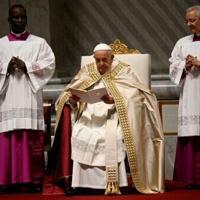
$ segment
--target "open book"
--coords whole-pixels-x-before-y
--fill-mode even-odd
[[[82,90],[71,88],[69,88],[69,91],[74,95],[75,95],[81,99],[79,100],[89,103],[95,103],[101,101],[101,99],[104,95],[108,94],[106,88],[102,88],[94,89],[86,91],[87,90]]]

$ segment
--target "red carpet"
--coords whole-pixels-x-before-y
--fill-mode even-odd
[[[89,194],[85,195],[76,195],[72,196],[60,195],[43,195],[38,193],[36,194],[0,194],[0,200],[29,200],[64,200],[68,199],[81,200],[99,200],[103,199],[110,200],[146,200],[144,199],[151,200],[170,200],[177,199],[186,200],[190,199],[192,200],[199,199],[200,193],[200,189],[198,190],[188,190],[184,188],[183,184],[178,183],[170,181],[166,181],[166,192],[162,194],[147,195],[136,193],[137,192],[133,193],[119,195],[107,196],[94,194],[90,195]]]

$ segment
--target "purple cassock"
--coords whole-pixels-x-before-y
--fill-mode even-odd
[[[184,182],[187,186],[195,186],[200,185],[200,136],[189,136],[187,137],[178,137],[177,142],[176,152],[176,156],[174,168],[174,172],[173,179],[176,181],[180,181]],[[194,35],[193,40],[193,42],[199,42],[200,40],[200,36]]]
[[[189,136],[187,137],[178,137],[176,153],[176,156],[174,170],[174,175],[173,179],[176,181],[181,181],[185,183],[187,185],[199,185],[200,183],[200,137],[198,136]]]

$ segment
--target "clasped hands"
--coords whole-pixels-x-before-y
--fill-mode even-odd
[[[190,71],[192,67],[194,67],[200,69],[200,60],[197,59],[197,57],[195,57],[189,54],[186,58],[186,63],[185,67],[187,71]]]
[[[103,98],[101,98],[104,103],[109,104],[113,104],[114,103],[114,99],[111,95],[107,94],[103,96],[101,97]],[[74,106],[76,106],[77,102],[81,99],[75,95],[71,95],[69,98],[70,105],[71,104]]]
[[[10,74],[14,74],[16,72],[23,71],[21,72],[27,73],[26,65],[25,65],[24,61],[23,61],[17,57],[12,57],[8,65],[8,73]]]

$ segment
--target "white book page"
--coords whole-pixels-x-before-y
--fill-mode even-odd
[[[101,99],[104,95],[108,94],[106,88],[102,88],[94,89],[86,91],[87,90],[82,90],[71,88],[69,88],[69,91],[74,95],[75,95],[81,99],[79,100],[89,103],[94,103],[102,101]]]

